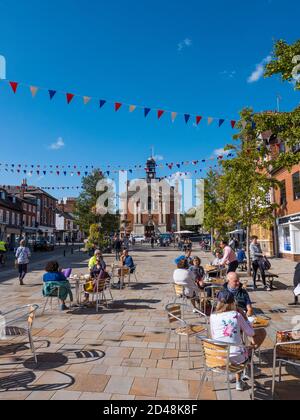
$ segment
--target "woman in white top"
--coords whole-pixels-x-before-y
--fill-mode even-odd
[[[198,297],[199,289],[196,283],[196,279],[194,274],[189,270],[189,265],[188,260],[183,258],[177,263],[177,268],[174,272],[173,279],[176,285],[184,286],[184,293],[186,297],[191,299],[193,306],[195,306],[195,298]]]
[[[22,240],[19,247],[16,252],[15,256],[17,261],[18,266],[19,276],[20,285],[22,286],[24,285],[23,281],[27,273],[28,269],[29,259],[31,255],[29,248],[26,247],[26,243],[25,240]]]
[[[255,332],[250,324],[241,313],[237,310],[234,299],[234,296],[230,293],[224,291],[219,294],[219,302],[217,308],[217,312],[211,316],[210,322],[211,328],[211,333],[213,340],[233,345],[230,349],[230,362],[234,365],[239,365],[245,363],[249,356],[247,351],[239,346],[243,345],[242,331],[246,336],[254,338]],[[241,381],[241,375],[237,374],[236,390],[243,391],[243,384]]]

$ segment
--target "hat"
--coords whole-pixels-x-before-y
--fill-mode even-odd
[[[186,259],[185,256],[181,256],[176,259],[175,260],[175,264],[177,265],[182,261]]]

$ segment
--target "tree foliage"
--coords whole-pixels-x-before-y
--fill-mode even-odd
[[[88,235],[90,231],[90,227],[93,225],[101,226],[102,233],[109,234],[119,230],[119,216],[116,214],[110,214],[102,215],[97,212],[97,202],[99,198],[104,192],[97,191],[97,186],[100,181],[105,179],[100,170],[94,170],[94,172],[86,177],[82,181],[82,192],[77,200],[75,214],[78,223],[81,229]],[[110,189],[108,194],[112,197],[114,193],[112,189]],[[105,204],[108,205],[108,199]]]
[[[293,76],[293,72],[295,75],[295,70],[297,63],[300,64],[300,58],[298,61],[297,56],[300,56],[300,40],[298,40],[293,44],[289,45],[286,41],[282,40],[278,40],[275,44],[271,62],[266,65],[265,73],[265,77],[270,77],[274,75],[280,75],[282,82],[291,82],[295,81],[295,89],[300,91],[300,78],[296,81]],[[298,75],[300,72],[300,68],[299,68]]]

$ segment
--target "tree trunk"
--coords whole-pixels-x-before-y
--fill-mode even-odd
[[[246,246],[247,262],[248,276],[251,276],[251,264],[250,247],[250,240],[251,226],[247,226],[246,242]]]

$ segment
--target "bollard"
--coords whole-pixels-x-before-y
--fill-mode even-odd
[[[64,250],[64,257],[66,257],[66,250]]]
[[[74,249],[75,248],[71,247],[71,255],[75,254],[74,253]]]

